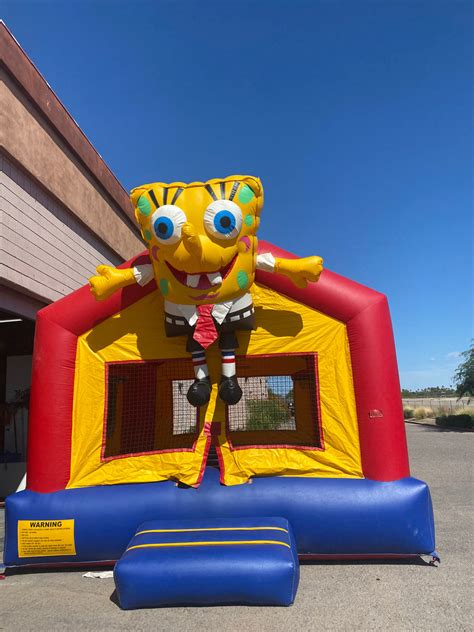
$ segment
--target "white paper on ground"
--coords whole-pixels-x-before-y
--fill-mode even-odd
[[[113,577],[113,571],[101,571],[97,572],[88,572],[84,574],[83,573],[83,577],[88,578],[100,579],[111,578]]]

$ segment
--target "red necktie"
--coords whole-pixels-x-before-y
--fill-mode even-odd
[[[215,305],[207,304],[205,305],[197,305],[198,315],[198,320],[192,337],[206,349],[209,346],[218,338],[218,334],[212,315],[212,310]]]

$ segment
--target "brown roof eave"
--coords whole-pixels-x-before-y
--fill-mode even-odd
[[[135,222],[133,210],[128,194],[117,179],[48,84],[41,74],[3,22],[0,19],[0,62],[33,103],[67,144],[99,184],[106,192],[124,215],[133,228],[134,232],[138,232]]]

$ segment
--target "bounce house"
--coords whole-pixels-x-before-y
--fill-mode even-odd
[[[7,498],[5,562],[7,566],[107,563],[120,559],[140,524],[155,520],[185,521],[229,521],[279,517],[290,524],[298,557],[334,559],[404,557],[435,554],[433,515],[427,484],[410,476],[397,365],[387,297],[326,269],[317,256],[301,260],[271,244],[255,239],[264,197],[258,178],[235,176],[202,183],[149,184],[132,192],[132,199],[148,250],[115,270],[103,269],[84,287],[38,312],[35,341],[26,489]],[[229,334],[224,324],[240,320],[245,324]],[[188,328],[188,342],[172,328],[181,324]],[[215,339],[223,330],[226,335],[219,349]],[[215,305],[226,307],[220,320]]]

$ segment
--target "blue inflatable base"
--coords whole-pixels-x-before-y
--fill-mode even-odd
[[[198,489],[182,487],[171,481],[152,483],[80,488],[43,494],[26,490],[7,497],[4,563],[9,566],[85,563],[115,561],[121,557],[140,524],[148,520],[171,519],[221,518],[280,516],[288,519],[293,529],[299,555],[352,557],[357,556],[430,555],[435,549],[433,514],[429,489],[425,483],[411,477],[389,482],[382,482],[363,479],[336,479],[281,477],[254,478],[249,484],[226,487],[219,484],[219,470],[208,466],[202,483]],[[41,521],[74,519],[75,555],[18,557],[18,520]]]

